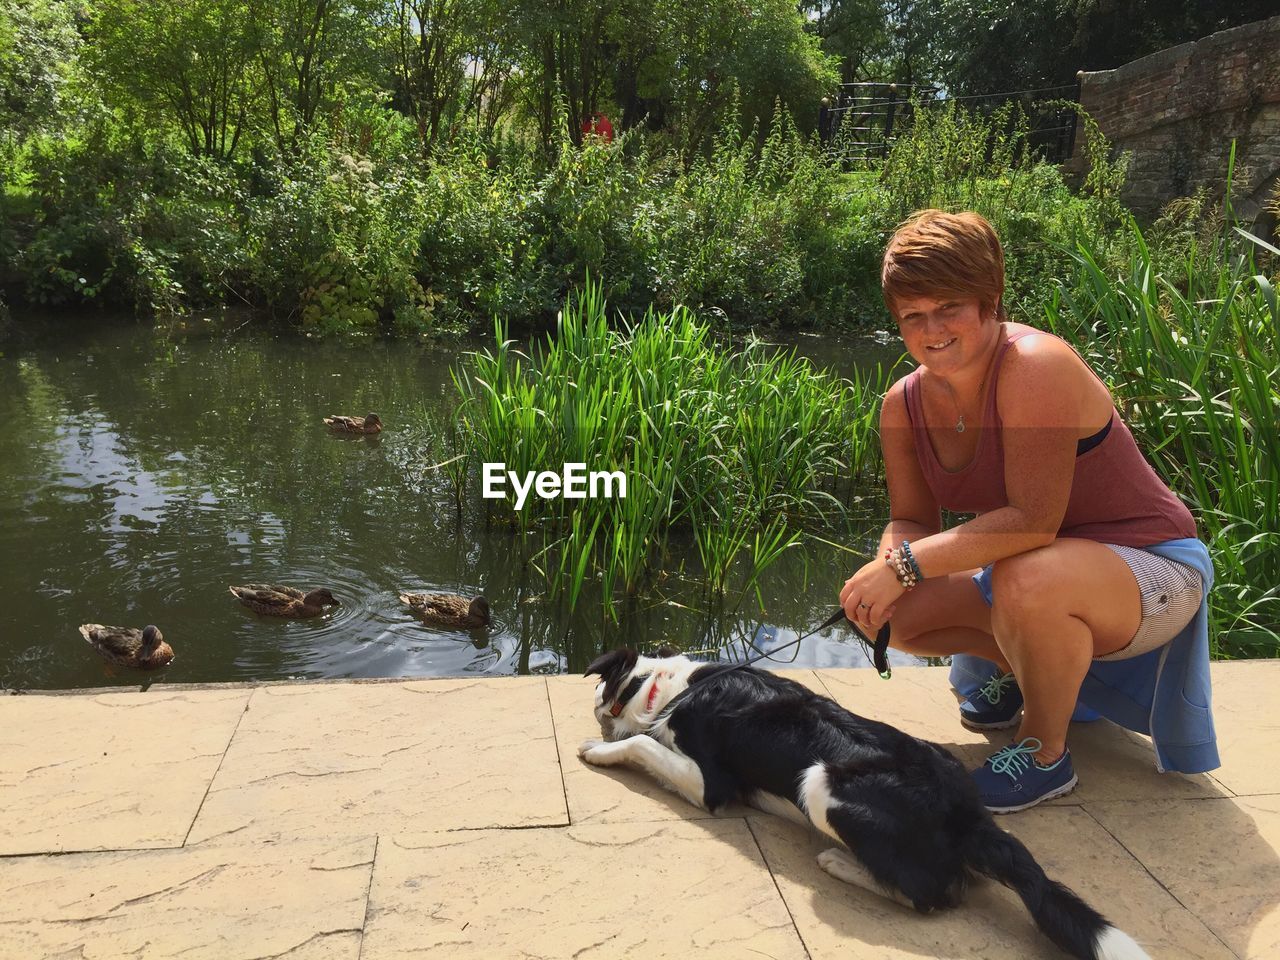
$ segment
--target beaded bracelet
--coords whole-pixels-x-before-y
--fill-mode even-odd
[[[925,579],[923,574],[913,554],[909,541],[905,540],[902,543],[902,550],[906,559],[915,575],[917,580]]]
[[[910,564],[906,560],[901,547],[886,551],[885,562],[894,572],[901,586],[909,590],[917,584],[917,577]]]

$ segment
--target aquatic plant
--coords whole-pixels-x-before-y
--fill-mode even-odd
[[[814,368],[807,360],[753,338],[735,349],[714,340],[710,327],[685,308],[648,312],[639,322],[612,327],[600,286],[591,282],[567,302],[554,333],[531,354],[518,350],[498,323],[493,348],[477,351],[454,374],[472,464],[500,462],[519,475],[582,462],[589,470],[622,471],[627,479],[626,498],[530,499],[517,511],[510,501],[486,500],[492,517],[524,531],[537,527],[547,536],[537,559],[554,592],[575,606],[587,581],[600,583],[606,610],[615,616],[614,598],[642,594],[662,572],[698,563],[708,593],[723,597],[736,573],[749,590],[766,567],[796,542],[805,524],[820,524],[844,512],[837,485],[870,468],[878,455],[874,416],[888,376],[882,369],[846,380]]]
[[[1108,382],[1144,452],[1173,489],[1188,503],[1213,557],[1217,580],[1209,604],[1216,655],[1275,657],[1280,651],[1280,398],[1280,322],[1274,280],[1280,251],[1234,225],[1228,196],[1221,229],[1205,246],[1189,244],[1182,262],[1163,270],[1137,224],[1130,222],[1130,256],[1123,272],[1115,275],[1087,243],[1074,253],[1080,272],[1076,284],[1064,285],[1045,311],[1050,328],[1074,341]]]

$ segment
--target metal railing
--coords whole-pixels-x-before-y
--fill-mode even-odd
[[[963,105],[966,109],[990,113],[1011,102],[1018,102],[1029,121],[1028,146],[1049,162],[1063,163],[1073,154],[1076,113],[1050,101],[1079,101],[1079,84],[971,96],[949,97],[933,86],[874,82],[842,83],[834,97],[824,97],[819,109],[818,132],[829,153],[850,165],[873,164],[885,158],[897,134],[910,122],[915,109],[941,109],[951,102]]]

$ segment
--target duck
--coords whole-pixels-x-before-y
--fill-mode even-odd
[[[479,596],[469,600],[461,595],[442,593],[404,593],[399,595],[400,601],[410,607],[413,613],[429,625],[462,629],[477,629],[489,626],[492,620],[489,605],[485,597]]]
[[[304,618],[316,616],[327,606],[340,606],[339,602],[327,588],[319,588],[304,594],[301,590],[290,586],[261,584],[248,584],[240,586],[230,586],[229,591],[245,606],[259,614],[270,616]]]
[[[344,416],[338,415],[323,418],[324,422],[331,430],[350,433],[371,434],[381,433],[382,427],[382,421],[377,414],[372,412],[363,417]]]
[[[79,627],[80,634],[100,655],[113,664],[147,670],[157,669],[168,665],[174,659],[174,652],[156,625],[148,625],[141,629],[87,623]]]

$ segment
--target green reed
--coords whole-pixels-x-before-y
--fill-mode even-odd
[[[599,285],[589,284],[567,302],[556,331],[528,355],[518,350],[498,325],[493,347],[473,353],[454,373],[470,463],[503,462],[514,472],[559,470],[564,463],[584,463],[588,471],[621,471],[628,477],[626,498],[528,500],[518,513],[512,501],[483,501],[495,521],[512,523],[519,531],[541,530],[545,546],[537,561],[551,592],[575,607],[588,583],[599,583],[606,613],[616,619],[615,600],[647,593],[658,576],[696,559],[708,592],[722,597],[735,578],[742,580],[742,594],[758,585],[759,574],[797,541],[803,525],[821,525],[845,510],[835,491],[853,475],[872,469],[878,453],[874,418],[888,375],[879,369],[847,380],[816,370],[808,361],[753,339],[733,350],[717,342],[709,327],[684,308],[649,313],[635,323],[612,327]]]
[[[1107,380],[1144,452],[1176,493],[1189,504],[1213,556],[1217,580],[1209,605],[1216,653],[1227,657],[1280,655],[1280,387],[1280,319],[1273,282],[1262,265],[1280,252],[1232,226],[1228,201],[1224,228],[1207,245],[1190,245],[1181,262],[1162,268],[1137,225],[1131,224],[1128,264],[1114,276],[1088,246],[1078,248],[1079,277],[1073,287],[1063,287],[1046,310],[1050,327],[1075,341]]]

